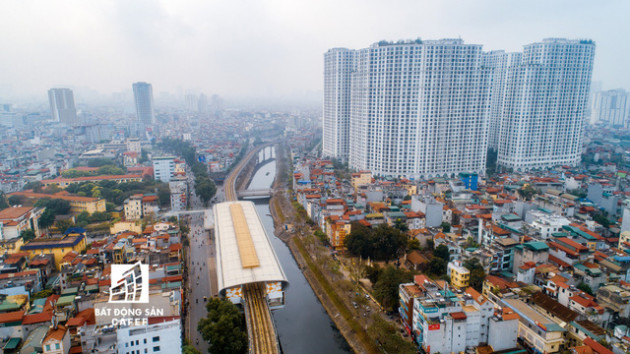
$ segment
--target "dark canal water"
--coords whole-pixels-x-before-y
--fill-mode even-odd
[[[326,312],[304,277],[286,244],[274,235],[273,221],[270,215],[268,198],[255,201],[257,209],[290,284],[285,294],[286,304],[284,308],[272,311],[274,320],[279,336],[283,352],[287,354],[318,353],[350,353],[351,349]],[[276,163],[272,161],[261,167],[254,176],[248,189],[261,189],[270,187],[275,177]]]

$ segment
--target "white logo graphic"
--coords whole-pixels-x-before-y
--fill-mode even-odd
[[[112,265],[111,274],[110,299],[109,300],[110,303],[149,303],[149,276],[148,265],[144,265],[139,262],[131,264]]]

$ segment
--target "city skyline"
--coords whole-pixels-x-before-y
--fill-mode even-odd
[[[204,92],[229,97],[269,97],[306,98],[319,102],[323,88],[320,78],[323,70],[321,56],[328,48],[339,47],[363,48],[375,41],[423,38],[466,38],[468,43],[482,44],[484,51],[499,50],[520,51],[519,43],[529,43],[547,37],[591,38],[597,43],[598,52],[593,79],[604,83],[603,89],[629,88],[630,75],[617,58],[630,51],[630,46],[622,35],[630,31],[623,17],[630,5],[621,1],[605,3],[563,2],[550,6],[544,2],[526,2],[511,4],[493,1],[472,4],[400,2],[396,5],[351,2],[340,5],[330,2],[299,4],[279,1],[248,5],[243,2],[227,5],[212,3],[155,3],[151,2],[75,3],[70,11],[64,11],[64,23],[52,22],[63,6],[49,3],[0,5],[0,28],[9,35],[0,40],[3,47],[0,92],[0,100],[14,102],[24,98],[39,97],[50,87],[72,87],[78,102],[91,90],[105,94],[128,91],[128,83],[143,80],[160,87],[155,96],[163,92]],[[17,33],[15,29],[23,27],[22,18],[32,17],[27,31]]]

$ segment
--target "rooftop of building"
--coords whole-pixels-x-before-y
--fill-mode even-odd
[[[214,205],[215,234],[217,245],[217,274],[219,291],[236,286],[249,283],[278,281],[284,283],[288,283],[286,276],[275,253],[265,229],[252,202],[225,202]],[[232,205],[239,205],[245,220],[236,219]],[[249,237],[240,238],[237,234],[238,228],[248,232]]]

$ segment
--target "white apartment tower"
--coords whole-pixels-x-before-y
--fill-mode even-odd
[[[489,130],[489,139],[488,144],[489,148],[498,149],[499,136],[501,121],[505,99],[505,89],[508,77],[507,72],[507,68],[521,62],[522,57],[522,53],[507,53],[502,50],[488,52],[484,56],[485,66],[489,66],[493,69],[491,79],[491,88],[490,92],[491,96],[490,105]]]
[[[165,156],[163,157],[155,157],[152,159],[154,171],[154,178],[159,181],[167,183],[171,181],[175,174],[175,158],[172,156]]]
[[[491,128],[498,130],[498,164],[516,171],[550,167],[561,165],[575,165],[580,162],[582,147],[582,138],[586,115],[595,48],[595,44],[589,40],[573,40],[552,38],[524,46],[524,50],[520,61],[507,66],[495,66],[495,77],[505,74],[506,80],[497,84],[502,85],[503,95],[491,99],[500,101],[499,126]],[[492,102],[493,107],[498,104]]]
[[[334,48],[325,53],[324,58],[324,93],[325,97],[323,111],[323,152],[324,156],[338,159],[347,163],[349,152],[350,103],[351,76],[354,66],[354,61],[355,51],[344,48]]]
[[[78,119],[75,106],[75,103],[72,90],[67,88],[53,88],[48,91],[49,102],[51,109],[53,120],[70,125],[74,125],[78,123]]]
[[[594,123],[599,123],[613,128],[630,129],[630,94],[626,91],[622,89],[615,89],[617,90],[602,91],[595,93],[593,112],[592,111]]]
[[[461,39],[421,40],[393,43],[381,42],[355,52],[355,69],[351,77],[349,163],[352,168],[360,170],[369,170],[376,174],[393,176],[424,177],[450,175],[461,172],[485,173],[488,134],[489,94],[490,71],[483,66],[482,45],[464,44]]]

